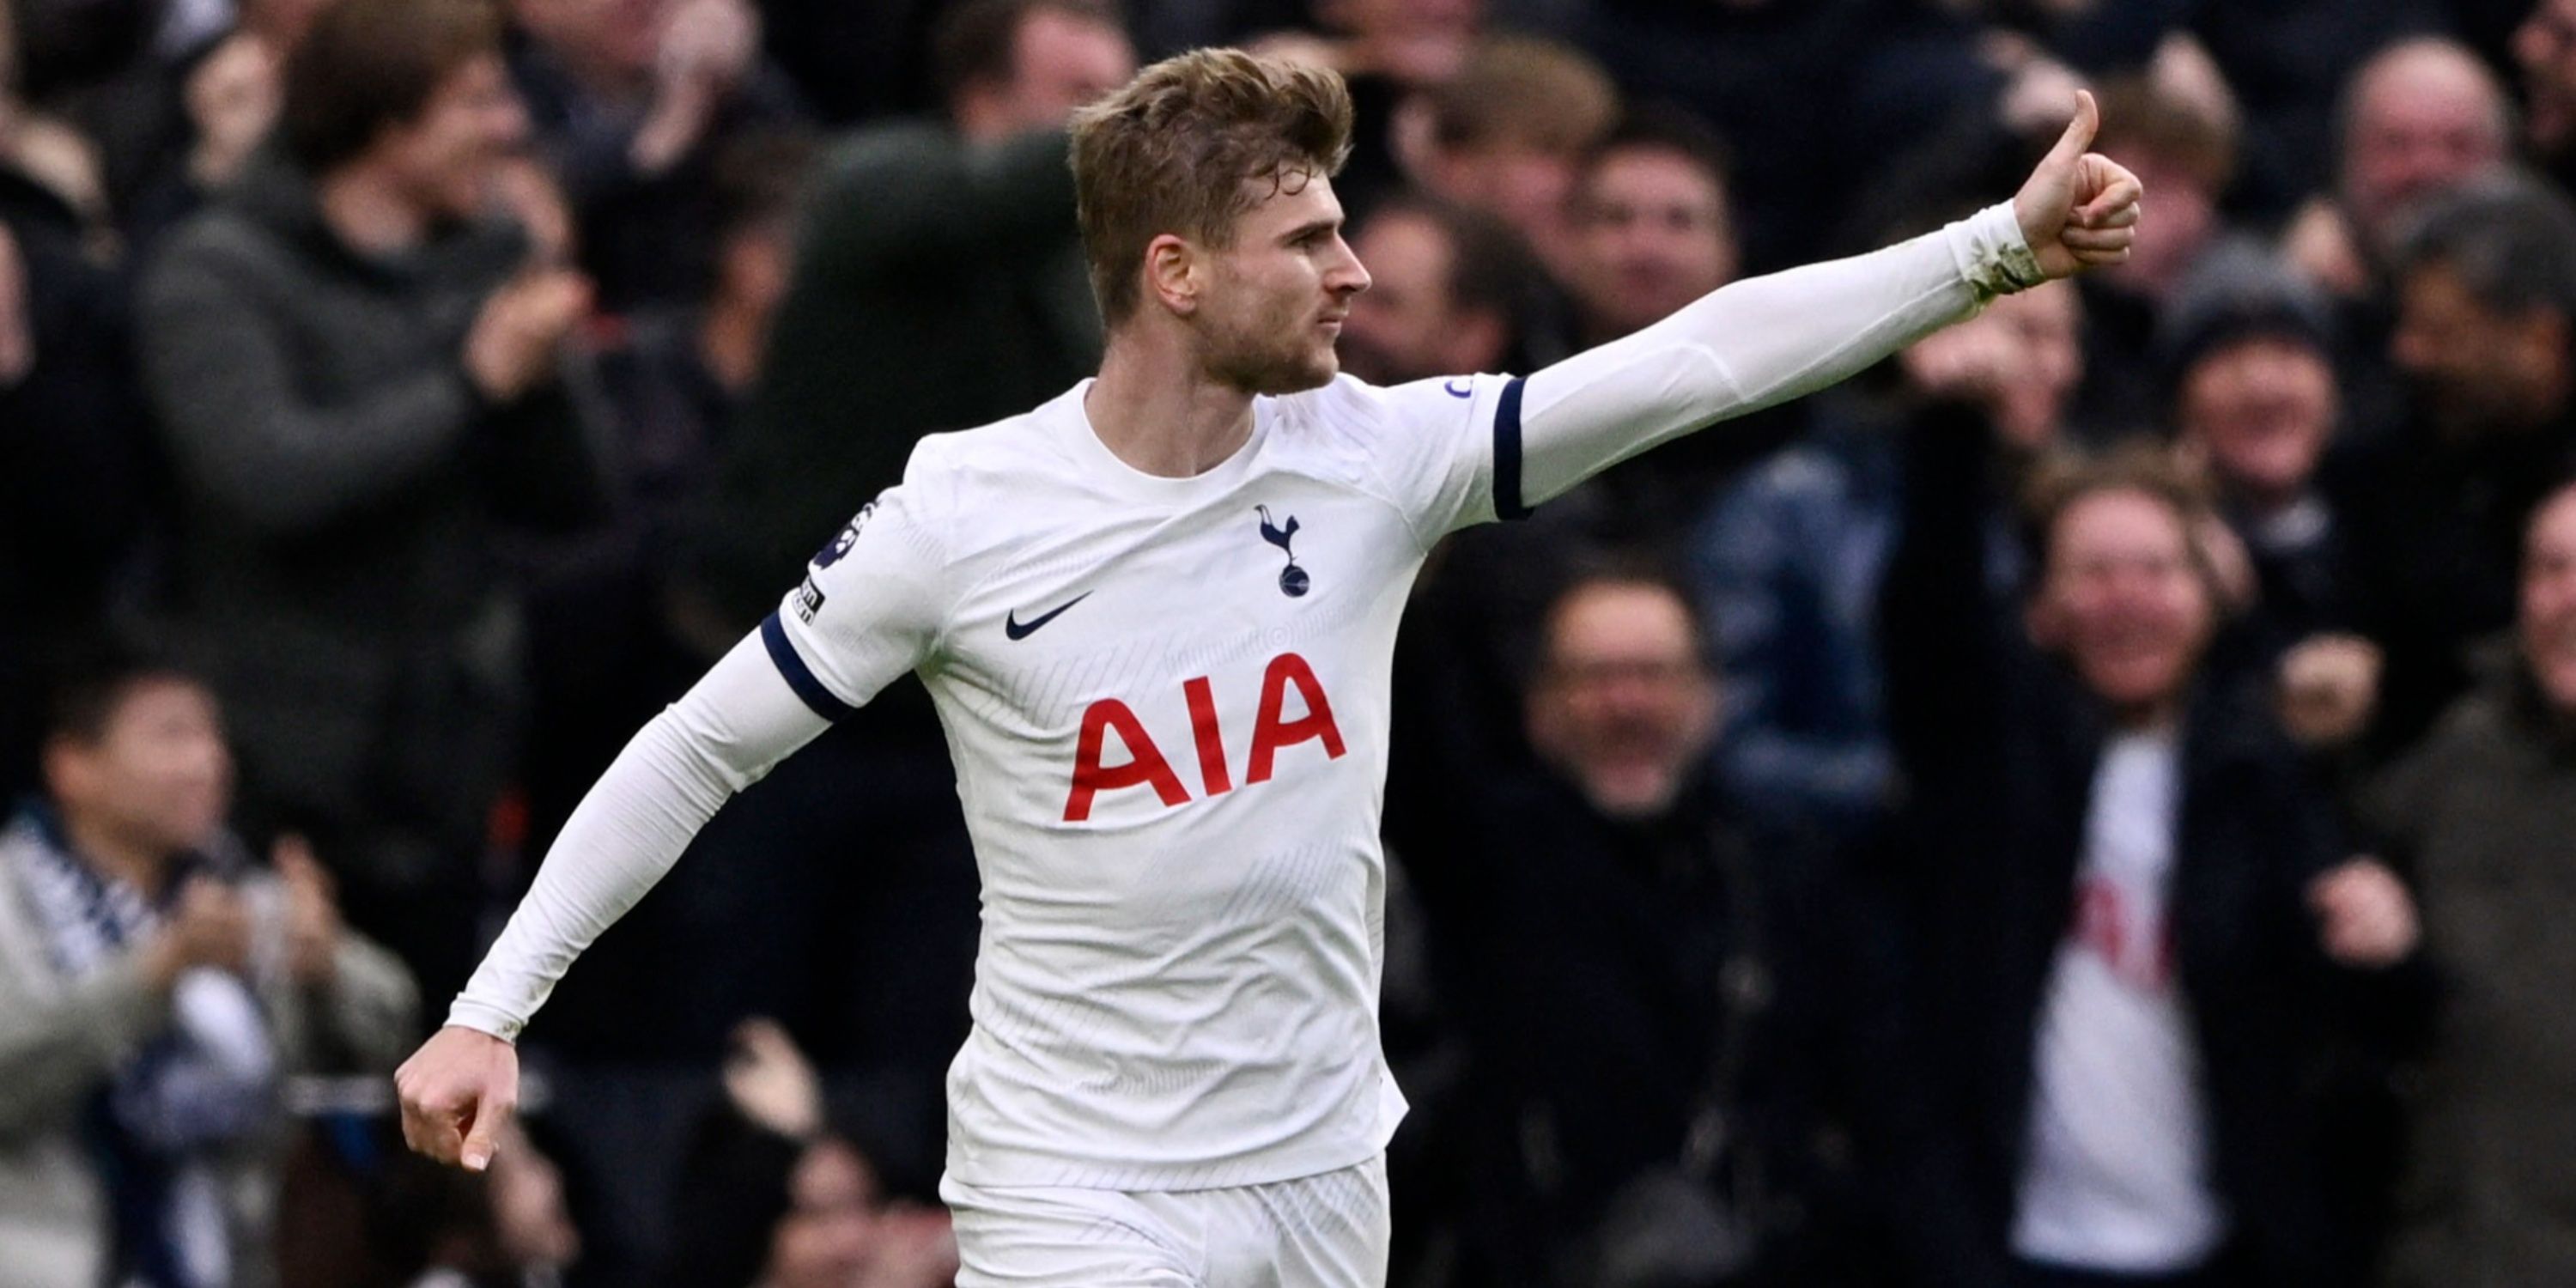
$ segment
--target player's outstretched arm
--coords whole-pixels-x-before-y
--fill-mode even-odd
[[[518,1067],[512,1042],[576,957],[659,880],[724,801],[829,726],[785,681],[757,634],[724,657],[690,692],[639,731],[576,809],[545,859],[529,893],[450,1011],[448,1023],[395,1074],[407,1144],[437,1160],[482,1168],[517,1101]]]
[[[2068,129],[2013,199],[1935,232],[1870,254],[1795,269],[1727,285],[1647,329],[1543,369],[1527,378],[1520,407],[1521,503],[1533,505],[1618,462],[1693,429],[1822,389],[1872,365],[1937,329],[1970,316],[1995,296],[2126,259],[2140,214],[2141,185],[2125,168],[2088,150],[2098,126],[2098,108],[2086,92]]]

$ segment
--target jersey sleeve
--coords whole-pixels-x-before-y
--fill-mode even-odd
[[[796,695],[817,714],[835,721],[865,704],[890,682],[926,663],[943,625],[948,607],[944,505],[939,504],[937,478],[923,478],[918,456],[905,481],[862,508],[810,561],[805,579],[762,624],[760,633],[769,656]]]
[[[1580,353],[1531,374],[1526,402],[1511,398],[1511,500],[1535,503],[1558,495],[1596,473],[1689,431],[1805,395],[1847,378],[1944,326],[1973,315],[1998,295],[2039,285],[2045,278],[2007,202],[1923,236],[1869,254],[1806,266],[1729,284],[1634,334]],[[1527,472],[1521,470],[1525,419]]]
[[[531,888],[451,1009],[448,1022],[514,1041],[575,959],[659,881],[724,802],[828,727],[782,685],[759,645],[746,637],[677,702],[644,725],[570,815],[541,864]]]
[[[1350,418],[1363,428],[1366,459],[1387,501],[1403,511],[1418,540],[1427,548],[1452,530],[1495,520],[1524,518],[1529,511],[1519,504],[1519,379],[1494,374],[1424,380],[1381,389],[1350,378],[1336,383],[1329,413]]]

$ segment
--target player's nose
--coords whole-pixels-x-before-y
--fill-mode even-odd
[[[1337,238],[1340,254],[1338,261],[1327,271],[1325,279],[1326,289],[1339,296],[1346,297],[1367,290],[1373,279],[1348,243]]]

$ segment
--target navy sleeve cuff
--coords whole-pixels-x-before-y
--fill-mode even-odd
[[[1524,379],[1517,377],[1508,382],[1500,394],[1494,420],[1493,468],[1495,513],[1502,520],[1515,521],[1527,518],[1533,510],[1523,503],[1521,413]]]
[[[768,654],[796,696],[817,714],[835,723],[858,709],[840,700],[820,681],[789,640],[779,616],[773,611],[761,624],[761,635]]]

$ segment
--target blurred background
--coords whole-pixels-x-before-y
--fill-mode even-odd
[[[1019,413],[1092,371],[1102,339],[1073,233],[1067,114],[1163,54],[1231,42],[1340,68],[1359,107],[1347,231],[1375,279],[1345,329],[1345,367],[1375,382],[1532,368],[1641,328],[1728,281],[1927,232],[2008,196],[2090,86],[2107,153],[2144,177],[2146,225],[2127,265],[2011,298],[1832,392],[1670,445],[1434,557],[1397,658],[1384,1037],[1414,1111],[1393,1144],[1397,1286],[2576,1284],[2576,437],[2576,0],[0,0],[0,945],[0,1288],[928,1287],[956,1272],[937,1181],[944,1066],[965,1033],[977,890],[942,739],[919,685],[898,686],[724,810],[666,882],[582,960],[525,1039],[530,1112],[488,1176],[438,1171],[401,1150],[385,1075],[441,1015],[577,799],[637,727],[762,617],[922,436]]]

